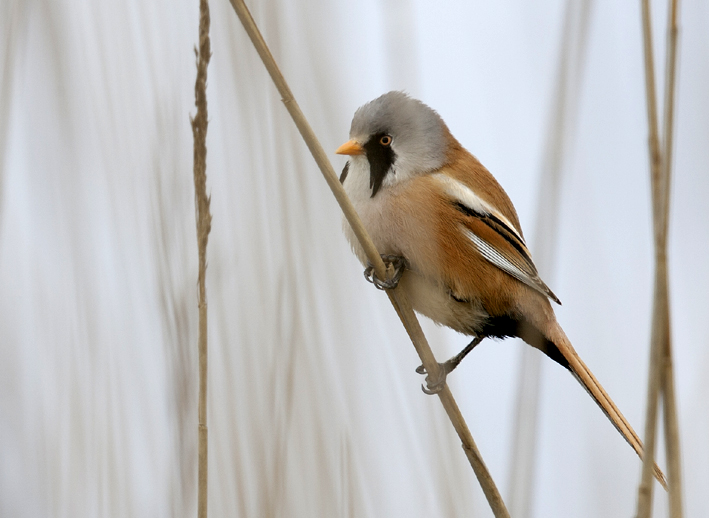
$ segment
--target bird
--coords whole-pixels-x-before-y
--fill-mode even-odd
[[[395,272],[386,280],[377,277],[351,227],[345,223],[345,234],[359,260],[366,266],[365,277],[381,289],[403,289],[417,313],[474,339],[460,353],[440,365],[438,378],[427,377],[425,392],[433,395],[443,389],[447,375],[485,338],[519,337],[566,369],[577,379],[615,427],[642,459],[643,447],[638,435],[573,347],[556,318],[551,302],[560,304],[560,300],[540,277],[525,240],[516,210],[505,190],[485,167],[456,140],[439,114],[429,106],[401,91],[390,91],[358,108],[353,117],[348,140],[335,153],[349,156],[339,179],[384,262]],[[668,488],[663,474],[655,464],[654,474],[663,487]],[[416,372],[426,374],[422,365]]]

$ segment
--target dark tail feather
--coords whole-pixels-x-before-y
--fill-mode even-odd
[[[550,337],[546,337],[538,330],[530,325],[521,326],[519,335],[524,341],[543,352],[552,359],[570,371],[597,404],[618,431],[636,452],[641,459],[643,458],[643,448],[642,441],[590,370],[580,358],[563,331],[556,323]],[[655,477],[664,488],[668,489],[665,476],[655,463],[654,470]]]

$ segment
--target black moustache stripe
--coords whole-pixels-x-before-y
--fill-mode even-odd
[[[386,175],[391,171],[396,159],[396,155],[392,149],[391,145],[385,146],[380,143],[380,139],[388,133],[381,132],[373,135],[363,147],[370,165],[370,187],[372,191],[371,197],[374,197],[380,188]]]
[[[344,184],[344,182],[347,176],[348,175],[350,162],[348,161],[345,165],[341,174],[340,179],[339,179],[341,184]]]

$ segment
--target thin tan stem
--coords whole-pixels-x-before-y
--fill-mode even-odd
[[[670,186],[673,153],[674,131],[674,111],[676,87],[676,71],[678,36],[678,0],[669,0],[669,8],[667,34],[667,45],[664,106],[663,133],[662,139],[663,147],[663,164],[661,217],[660,223],[664,234],[663,237],[666,242],[666,235],[668,230]]]
[[[243,0],[229,0],[256,49],[279,92],[286,107],[333,193],[345,216],[362,246],[378,277],[387,278],[386,268],[352,204],[341,185],[327,156],[294,98],[294,97]],[[483,461],[467,426],[448,387],[445,386],[439,397],[461,440],[466,454],[496,517],[510,517],[496,486]],[[427,372],[435,378],[438,373],[439,367],[403,290],[397,289],[388,292],[389,297],[414,345]]]
[[[658,292],[662,285],[657,250],[660,235],[658,221],[660,193],[661,155],[658,136],[657,106],[651,24],[651,17],[649,0],[641,0],[646,94],[646,102],[649,130],[649,145],[652,191],[653,213],[656,259],[656,267],[650,361],[644,444],[644,454],[641,480],[638,490],[637,518],[647,518],[651,517],[653,488],[652,469],[654,465],[656,438],[657,412],[660,380],[660,362],[662,346],[662,331],[660,327],[663,322],[660,296]]]
[[[290,89],[278,67],[270,51],[243,0],[230,0],[235,11],[261,58],[279,93],[286,108],[293,119],[304,141],[309,149],[349,223],[363,247],[378,276],[385,279],[386,268],[371,240],[368,236],[351,202],[340,185],[339,180],[323,149],[308,122],[299,107]]]
[[[669,308],[666,252],[669,217],[670,182],[672,165],[674,129],[674,112],[676,81],[676,70],[678,35],[678,0],[670,0],[668,17],[664,115],[663,128],[663,176],[661,218],[662,235],[665,254],[664,260],[666,313],[665,312],[667,333],[662,355],[661,374],[661,384],[663,395],[663,404],[664,426],[668,469],[670,518],[679,518],[683,517],[681,469],[679,438],[679,428],[675,395]]]
[[[206,89],[207,69],[211,56],[209,32],[210,20],[208,0],[200,0],[199,45],[197,67],[197,76],[195,84],[195,102],[197,113],[191,122],[194,142],[194,174],[197,236],[199,264],[198,269],[198,288],[199,334],[198,340],[199,370],[198,431],[198,518],[207,518],[208,480],[207,380],[207,351],[208,347],[207,332],[206,269],[206,253],[208,238],[211,228],[210,200],[206,190],[206,140],[208,121]]]
[[[438,394],[442,404],[461,441],[463,449],[480,484],[491,508],[496,517],[509,517],[509,514],[495,483],[484,462],[470,431],[448,386],[444,385],[444,389]],[[402,290],[396,289],[387,292],[391,302],[400,318],[420,358],[427,370],[429,366],[439,367],[407,297]],[[436,371],[426,371],[433,372],[436,377]]]
[[[683,518],[681,463],[681,453],[679,441],[679,428],[676,401],[671,341],[669,339],[665,348],[662,385],[663,389],[664,415],[664,423],[669,490],[670,518]]]
[[[654,459],[656,436],[658,397],[663,394],[667,456],[669,465],[669,484],[671,517],[682,517],[678,427],[672,368],[667,253],[667,244],[671,163],[672,154],[677,41],[677,0],[669,0],[670,11],[668,21],[667,58],[665,88],[663,149],[661,153],[658,137],[657,102],[656,98],[649,0],[642,0],[643,26],[647,104],[649,128],[649,139],[653,211],[653,221],[656,263],[650,367],[645,436],[645,455],[641,482],[638,491],[637,518],[650,518],[652,508],[652,484],[650,470]]]

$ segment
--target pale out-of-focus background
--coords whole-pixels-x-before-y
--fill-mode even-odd
[[[191,130],[198,1],[3,0],[0,9],[0,517],[160,517],[196,514],[196,253]],[[210,517],[340,517],[491,516],[490,511],[438,401],[421,393],[417,358],[386,297],[367,284],[343,237],[339,211],[227,0],[213,1],[209,87],[208,184],[212,197],[213,228],[208,248],[209,345]],[[646,121],[639,2],[584,1],[408,2],[401,0],[353,2],[268,0],[248,3],[304,111],[328,151],[345,141],[355,107],[391,89],[404,89],[439,111],[456,137],[492,171],[512,197],[547,282],[563,301],[557,315],[580,353],[640,433],[644,426],[653,266]],[[570,375],[515,340],[483,343],[449,380],[488,465],[516,517],[632,516],[641,462]],[[709,8],[703,0],[683,0],[670,243],[672,315],[687,517],[709,516],[709,411],[709,261]],[[464,345],[467,338],[423,322],[436,353],[445,358]],[[662,100],[666,4],[653,1],[660,96]],[[666,499],[657,485],[657,516],[665,516]],[[331,155],[338,170],[345,159]]]

